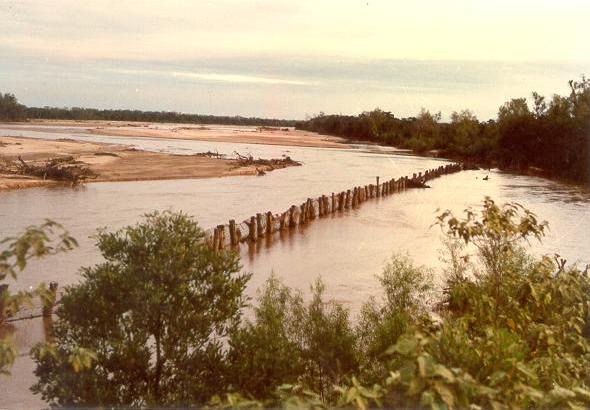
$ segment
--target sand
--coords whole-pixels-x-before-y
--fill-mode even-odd
[[[253,166],[242,167],[234,160],[230,159],[201,157],[189,155],[175,155],[133,150],[121,145],[92,143],[69,140],[51,140],[33,139],[18,137],[0,137],[0,158],[15,159],[19,156],[26,161],[44,161],[50,158],[71,155],[88,166],[98,177],[87,182],[156,180],[162,179],[202,178],[222,177],[232,175],[256,175],[257,169]],[[56,186],[64,183],[56,181],[44,180],[39,178],[5,174],[0,174],[0,190],[6,190],[45,186]],[[274,168],[258,165],[258,169],[269,171]]]
[[[18,123],[19,129],[26,129],[27,124],[34,126],[33,130],[44,130],[43,125],[48,127],[45,132],[60,132],[50,126],[57,126],[72,128],[77,128],[77,132],[99,135],[112,136],[162,138],[209,141],[292,146],[300,146],[322,148],[346,148],[345,141],[341,138],[287,128],[269,127],[253,127],[222,125],[204,125],[110,121],[79,121],[57,120],[34,120],[28,123]],[[10,124],[3,124],[5,128],[10,128]]]

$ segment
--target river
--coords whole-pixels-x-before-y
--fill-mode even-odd
[[[49,218],[62,223],[79,242],[81,246],[72,252],[31,264],[13,287],[23,289],[43,281],[57,281],[62,286],[76,282],[79,268],[100,261],[92,236],[98,228],[117,229],[140,220],[143,214],[155,210],[181,210],[195,217],[205,229],[233,219],[240,221],[262,211],[280,212],[311,197],[372,183],[378,175],[384,180],[423,171],[444,164],[443,160],[403,155],[388,148],[361,145],[348,149],[309,148],[178,140],[93,136],[62,127],[35,131],[0,127],[0,135],[24,136],[34,138],[63,138],[124,144],[147,150],[186,154],[208,151],[250,153],[256,157],[275,158],[285,155],[303,162],[303,166],[272,171],[263,177],[245,176],[205,179],[104,183],[91,183],[75,188],[36,188],[18,191],[0,192],[0,238],[17,233],[27,226]],[[460,172],[429,181],[430,189],[415,189],[365,203],[361,207],[321,219],[302,229],[241,249],[243,270],[254,273],[246,292],[252,297],[271,272],[275,272],[286,284],[306,291],[313,280],[320,275],[327,287],[327,296],[345,304],[355,315],[364,301],[380,292],[375,278],[392,252],[407,252],[420,264],[439,268],[440,228],[431,227],[438,208],[459,212],[469,206],[478,206],[486,195],[499,202],[517,201],[548,221],[551,229],[542,243],[531,243],[536,254],[557,253],[571,262],[590,263],[590,242],[586,239],[590,228],[590,192],[582,188],[540,178],[510,174],[494,170]],[[15,324],[15,340],[22,355],[17,360],[10,377],[0,376],[0,407],[37,407],[43,403],[26,390],[33,382],[32,363],[26,354],[32,344],[44,338],[42,320],[27,320]]]

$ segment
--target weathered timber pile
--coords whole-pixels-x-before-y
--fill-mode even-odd
[[[234,150],[234,155],[239,167],[248,166],[257,166],[257,165],[270,167],[270,169],[279,168],[283,168],[289,166],[297,166],[301,165],[301,163],[292,159],[288,156],[278,159],[262,159],[260,158],[256,159],[251,155],[243,155]]]
[[[408,177],[394,178],[380,184],[378,176],[375,184],[360,186],[338,193],[333,193],[315,198],[309,198],[303,203],[299,205],[293,205],[284,212],[276,214],[271,212],[259,213],[240,223],[232,219],[227,225],[219,225],[207,232],[207,242],[211,248],[218,250],[228,247],[236,247],[245,242],[254,242],[280,231],[285,231],[309,224],[316,219],[324,217],[334,213],[357,207],[364,202],[374,198],[383,197],[411,188],[424,188],[427,181],[444,175],[461,171],[464,167],[460,164],[449,164]]]
[[[75,185],[88,179],[97,177],[85,164],[78,161],[72,156],[57,157],[40,163],[32,162],[26,162],[19,156],[17,160],[3,160],[0,164],[0,173],[29,176],[59,181],[68,181]]]

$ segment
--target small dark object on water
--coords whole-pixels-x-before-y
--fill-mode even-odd
[[[487,181],[489,178],[490,177],[486,175],[483,179],[485,181]]]

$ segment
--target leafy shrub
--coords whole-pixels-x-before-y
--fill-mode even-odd
[[[83,282],[66,288],[57,311],[58,320],[54,328],[54,344],[37,346],[33,352],[38,380],[33,390],[54,405],[127,405],[142,406],[151,404],[168,405],[189,405],[202,402],[223,386],[224,366],[222,339],[227,337],[230,328],[239,317],[243,305],[242,292],[249,275],[238,275],[240,268],[237,256],[229,252],[214,252],[205,244],[203,232],[192,219],[183,214],[165,213],[147,214],[145,221],[113,233],[99,232],[97,245],[106,261],[95,266],[82,269]]]

